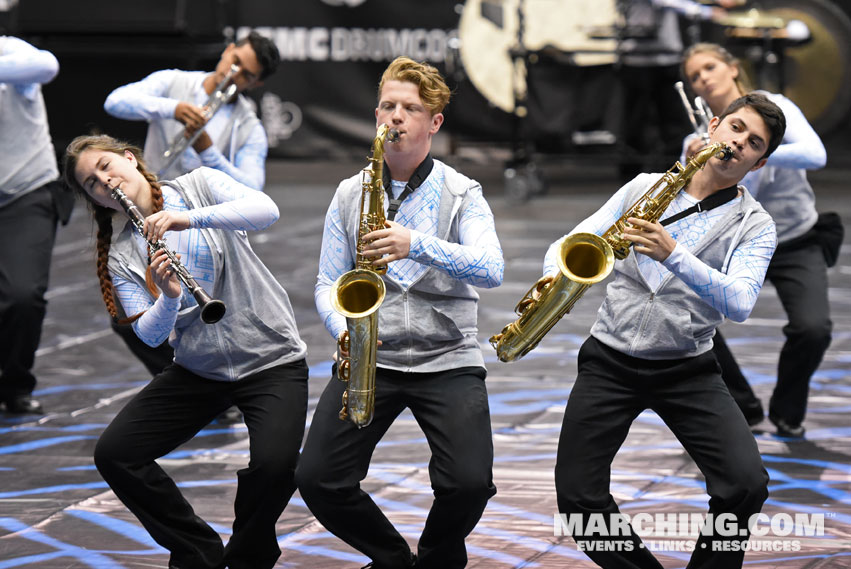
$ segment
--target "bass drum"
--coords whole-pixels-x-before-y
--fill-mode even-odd
[[[765,14],[779,17],[787,21],[798,20],[804,23],[810,31],[811,40],[801,43],[790,43],[784,48],[782,73],[785,85],[783,93],[796,103],[816,130],[823,135],[832,131],[841,125],[851,109],[851,18],[832,2],[825,0],[764,0],[758,4]],[[762,40],[756,38],[750,46],[753,51],[762,47]],[[755,78],[754,70],[748,69],[749,77]],[[743,60],[747,62],[747,47]],[[755,86],[770,88],[769,84]]]
[[[613,32],[616,21],[616,0],[466,0],[459,22],[460,58],[464,71],[476,89],[493,105],[509,113],[515,112],[516,100],[526,98],[526,71],[524,58],[512,58],[512,51],[519,46],[520,16],[517,9],[523,9],[523,48],[532,52],[552,49],[570,55],[571,62],[581,66],[611,64],[615,59],[616,43]]]

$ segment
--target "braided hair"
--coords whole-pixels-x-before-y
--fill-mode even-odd
[[[136,146],[116,139],[107,135],[87,135],[75,138],[66,148],[63,173],[66,183],[85,199],[92,213],[97,227],[96,262],[96,270],[103,299],[109,313],[119,324],[128,324],[138,319],[145,311],[123,319],[118,318],[119,311],[116,302],[116,296],[112,278],[108,270],[108,260],[113,234],[112,217],[116,211],[97,204],[76,179],[75,172],[79,159],[83,152],[90,149],[106,151],[121,155],[127,150],[136,157],[137,169],[150,185],[154,213],[163,210],[163,200],[161,188],[155,175],[148,170],[142,158],[142,150]],[[146,271],[146,285],[152,297],[156,298],[159,294],[153,282],[149,265]]]

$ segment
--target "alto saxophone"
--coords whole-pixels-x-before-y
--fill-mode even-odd
[[[366,244],[363,240],[364,236],[373,231],[385,228],[384,195],[382,172],[385,141],[394,143],[400,134],[383,123],[378,129],[373,142],[369,164],[362,172],[362,189],[360,205],[360,221],[357,239],[356,268],[340,276],[331,287],[331,304],[336,311],[346,317],[347,329],[339,339],[337,349],[338,378],[348,384],[342,398],[343,406],[339,415],[341,420],[349,420],[361,429],[370,424],[374,416],[376,363],[378,323],[378,309],[385,299],[385,285],[380,275],[386,273],[386,266],[374,267],[370,259],[363,254]],[[350,354],[344,358],[343,352]]]
[[[600,236],[590,233],[575,233],[565,237],[559,247],[558,264],[559,274],[540,278],[516,305],[515,311],[519,318],[505,326],[502,331],[488,339],[502,362],[510,362],[521,358],[531,351],[558,321],[571,310],[576,302],[590,286],[606,278],[613,269],[615,259],[622,260],[629,255],[632,242],[622,237],[623,230],[629,225],[626,220],[631,217],[656,223],[673,200],[710,158],[716,156],[725,161],[732,157],[733,151],[724,142],[717,142],[702,149],[683,166],[678,161],[607,230]]]

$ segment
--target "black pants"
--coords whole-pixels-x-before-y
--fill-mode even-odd
[[[831,341],[832,323],[829,316],[827,268],[820,244],[812,243],[808,245],[791,248],[778,247],[769,265],[766,277],[774,286],[789,320],[782,330],[786,339],[781,351],[777,368],[777,381],[769,405],[769,416],[782,419],[791,426],[800,425],[805,418],[810,380],[820,364]],[[721,366],[724,380],[738,404],[744,411],[758,400],[747,382],[720,334],[716,333],[714,350]]]
[[[148,346],[138,337],[132,327],[132,324],[120,324],[113,320],[111,326],[114,332],[118,334],[130,350],[145,366],[151,375],[156,375],[172,363],[174,356],[174,351],[166,339],[161,345],[154,347]]]
[[[360,485],[366,474],[374,449],[394,420],[406,407],[410,409],[428,441],[432,454],[429,464],[429,474],[435,498],[418,544],[419,568],[450,569],[464,567],[467,561],[465,539],[479,520],[488,500],[496,491],[492,481],[493,447],[484,368],[470,367],[435,373],[405,373],[379,369],[376,378],[375,418],[370,425],[362,429],[338,418],[344,384],[334,378],[329,382],[316,408],[296,476],[300,493],[314,515],[328,530],[373,560],[377,569],[406,568],[411,554],[408,544]]]
[[[6,206],[0,207],[0,293],[0,400],[32,393],[37,381],[32,372],[35,354],[39,344],[46,307],[45,295],[48,285],[50,263],[57,227],[58,217],[51,190],[45,186],[19,198]]]
[[[232,569],[260,569],[273,567],[280,554],[275,531],[275,524],[295,489],[294,474],[306,421],[308,367],[301,361],[268,369],[236,382],[215,381],[202,378],[173,363],[158,375],[123,408],[102,434],[95,449],[95,463],[100,473],[118,497],[139,520],[157,542],[171,552],[171,563],[185,569],[220,568],[225,563]],[[220,413],[235,404],[244,415],[249,434],[250,456],[248,467],[238,472],[233,535],[224,549],[219,535],[197,515],[182,495],[175,483],[155,461],[189,440]]]
[[[610,493],[610,467],[635,418],[646,409],[654,410],[676,436],[704,475],[709,496],[709,512],[713,514],[733,513],[743,534],[728,538],[701,535],[687,568],[734,569],[742,565],[744,552],[713,551],[712,541],[747,540],[747,519],[759,511],[767,496],[768,476],[763,466],[755,440],[721,379],[717,363],[711,352],[692,358],[677,360],[646,360],[630,357],[605,346],[594,338],[588,338],[578,355],[579,374],[568,401],[560,437],[555,475],[559,512],[565,514],[602,514],[606,520],[620,512]],[[662,569],[661,565],[646,548],[639,547],[642,539],[633,532],[630,537],[574,536],[579,541],[628,541],[632,543],[631,551],[586,551],[587,555],[601,567],[609,569]]]

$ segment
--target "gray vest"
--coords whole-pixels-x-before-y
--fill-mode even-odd
[[[200,229],[212,256],[216,281],[209,294],[227,305],[226,315],[214,325],[201,322],[199,307],[184,289],[180,312],[170,342],[175,351],[175,362],[200,376],[215,380],[234,381],[271,367],[303,359],[306,355],[306,346],[299,336],[292,308],[287,293],[252,250],[246,232],[214,229]],[[129,222],[111,247],[109,258],[109,271],[145,288],[146,253],[134,243],[132,226]],[[166,184],[178,190],[189,207],[194,209],[215,204],[201,168]]]
[[[591,331],[593,336],[605,344],[627,355],[647,359],[675,359],[696,356],[711,349],[715,330],[725,317],[706,302],[673,273],[669,274],[655,293],[647,288],[633,252],[625,260],[615,262],[615,279],[608,284],[606,296]],[[757,235],[773,222],[770,216],[746,190],[740,201],[724,218],[718,220],[696,248],[690,252],[715,270],[726,270],[724,264],[731,249]],[[625,203],[633,203],[650,187],[638,185],[626,199]],[[654,181],[661,175],[655,174],[647,176]]]
[[[385,275],[386,297],[379,310],[379,338],[382,342],[377,351],[377,362],[380,367],[412,372],[434,372],[466,366],[485,366],[477,338],[477,304],[479,296],[474,287],[451,277],[435,268],[429,268],[406,290]],[[436,159],[432,175],[441,167],[445,174],[440,204],[436,237],[451,242],[459,242],[459,213],[468,199],[467,191],[480,185]],[[359,174],[341,183],[338,193],[341,221],[346,229],[352,254],[356,255],[356,242],[360,217],[361,180]]]
[[[26,97],[19,92],[15,85],[8,83],[0,83],[0,163],[0,207],[4,206],[24,195],[59,177],[55,151],[50,137],[46,110],[40,84],[36,86],[36,95],[31,99]],[[0,37],[0,55],[3,51],[4,38]]]
[[[229,161],[233,162],[237,151],[243,146],[251,131],[260,122],[245,96],[239,95],[233,105],[231,120],[218,139],[212,142]],[[157,173],[165,163],[161,156],[170,147],[176,136],[185,129],[184,125],[175,119],[163,119],[150,122],[145,143],[144,155],[149,168]],[[182,71],[176,75],[165,96],[176,100],[194,103],[194,95],[197,85],[209,73],[198,71]],[[159,178],[166,179],[173,179],[185,173],[182,168],[180,158]]]

